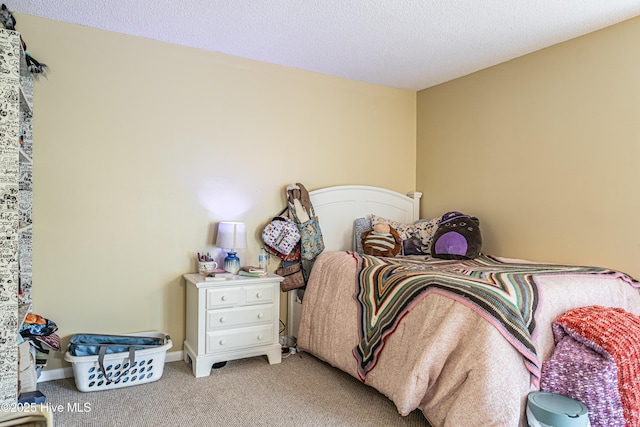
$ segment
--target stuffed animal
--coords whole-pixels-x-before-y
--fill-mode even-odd
[[[478,218],[469,216],[458,212],[449,212],[443,215],[432,240],[431,253],[432,257],[447,259],[472,259],[477,257],[480,253],[482,245],[482,239],[480,231]]]
[[[394,257],[399,253],[402,247],[401,243],[401,239],[397,231],[385,222],[381,221],[374,225],[372,229],[362,234],[362,240],[363,252],[369,255]]]

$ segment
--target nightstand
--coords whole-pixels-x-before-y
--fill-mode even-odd
[[[270,364],[281,363],[281,346],[279,342],[279,308],[281,276],[270,273],[263,277],[254,277],[234,276],[223,281],[205,281],[203,276],[198,274],[187,274],[183,276],[186,281],[186,336],[183,353],[185,362],[191,361],[193,373],[196,377],[208,376],[214,363],[255,356],[266,355]]]

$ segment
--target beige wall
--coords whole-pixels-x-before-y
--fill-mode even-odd
[[[180,275],[194,270],[194,253],[211,248],[218,220],[234,220],[247,222],[250,248],[238,253],[244,264],[256,264],[260,245],[259,232],[266,222],[284,206],[283,188],[290,182],[302,182],[310,189],[342,184],[380,185],[403,193],[415,189],[416,93],[357,82],[19,14],[18,25],[34,57],[50,65],[50,74],[35,85],[34,164],[34,311],[57,322],[63,339],[80,332],[119,333],[159,329],[172,335],[175,350],[181,349],[184,336],[184,286]],[[49,363],[49,368],[61,367],[62,352]]]
[[[417,190],[423,192],[424,215],[433,216],[449,210],[462,210],[481,218],[485,252],[504,256],[606,266],[640,277],[640,230],[637,226],[640,209],[638,162],[640,157],[640,57],[637,53],[640,36],[640,17],[418,93]]]

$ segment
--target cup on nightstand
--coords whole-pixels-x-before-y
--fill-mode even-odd
[[[217,262],[213,261],[198,261],[198,270],[199,274],[205,275],[205,276],[212,272],[216,270],[218,266]]]

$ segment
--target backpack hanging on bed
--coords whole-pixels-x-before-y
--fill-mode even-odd
[[[262,231],[262,239],[266,246],[286,256],[292,252],[300,240],[300,234],[298,228],[292,219],[281,215],[286,211],[286,207],[280,214],[271,220]]]
[[[262,235],[265,250],[271,255],[278,257],[281,261],[280,265],[275,273],[285,278],[280,284],[281,291],[285,292],[305,286],[306,282],[302,271],[301,258],[301,245],[299,232],[296,224],[292,219],[283,215],[289,207],[285,208],[265,226]]]

